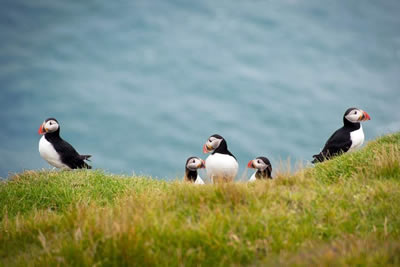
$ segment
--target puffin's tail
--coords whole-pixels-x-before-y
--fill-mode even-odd
[[[317,163],[322,162],[326,159],[325,158],[322,154],[323,153],[318,153],[320,154],[313,155],[314,160],[312,162],[313,164]]]
[[[80,155],[80,157],[82,160],[86,160],[90,161],[90,159],[88,159],[92,156],[90,155]]]
[[[80,155],[80,158],[83,160],[91,161],[90,160],[89,158],[92,156],[90,155]],[[84,161],[83,168],[91,169],[92,167],[85,162]]]

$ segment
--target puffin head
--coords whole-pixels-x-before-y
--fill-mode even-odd
[[[58,131],[60,127],[58,121],[54,118],[48,118],[43,122],[39,128],[38,133],[41,134],[52,133]]]
[[[191,171],[195,171],[200,168],[205,168],[205,162],[201,159],[197,157],[189,157],[186,162],[186,166],[185,164],[186,169],[190,170]]]
[[[271,177],[272,170],[272,166],[268,158],[261,156],[249,161],[247,167],[250,168],[257,169],[259,172],[264,173],[266,172],[267,176],[267,177]]]
[[[221,136],[217,134],[213,134],[215,135],[210,136],[206,142],[203,147],[203,152],[205,153],[209,153],[214,151],[219,147],[220,147],[222,143],[225,143],[226,146],[226,144],[225,139]]]
[[[360,109],[356,108],[351,108],[347,109],[344,115],[344,120],[346,120],[352,123],[358,123],[362,121],[365,121],[370,120],[370,117],[368,113]]]

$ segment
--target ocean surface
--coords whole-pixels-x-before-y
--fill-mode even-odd
[[[149,175],[163,179],[182,178],[186,159],[193,155],[205,158],[201,148],[209,136],[216,133],[224,136],[232,153],[237,157],[240,166],[239,175],[246,174],[246,164],[252,158],[263,155],[271,159],[274,169],[283,161],[307,163],[323,146],[328,137],[341,126],[344,110],[353,106],[366,110],[373,119],[363,124],[366,140],[400,130],[400,0],[375,1],[263,0],[230,1],[158,0],[108,1],[2,0],[0,12],[0,178],[24,170],[50,168],[38,153],[39,136],[37,130],[45,118],[56,117],[61,125],[61,136],[83,154],[92,154],[92,166],[111,173]]]

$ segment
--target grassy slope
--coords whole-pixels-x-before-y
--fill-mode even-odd
[[[0,265],[110,265],[114,264],[161,265],[235,265],[239,264],[272,265],[326,265],[330,264],[400,265],[400,133],[383,137],[370,143],[361,151],[344,155],[328,162],[290,174],[280,173],[274,181],[262,181],[252,184],[239,183],[216,185],[196,186],[179,182],[164,182],[141,177],[127,178],[109,175],[96,171],[50,172],[25,172],[0,185]]]

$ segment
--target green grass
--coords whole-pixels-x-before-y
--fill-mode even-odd
[[[339,265],[400,266],[400,132],[371,142],[360,151],[343,155],[327,162],[292,173],[281,169],[275,180],[257,182],[252,184],[242,183],[196,186],[178,181],[166,182],[144,177],[121,177],[97,171],[65,171],[61,172],[45,171],[39,172],[29,171],[16,175],[10,180],[0,184],[0,266],[55,266],[59,265],[92,266],[130,265],[197,266],[255,265],[326,266]]]

